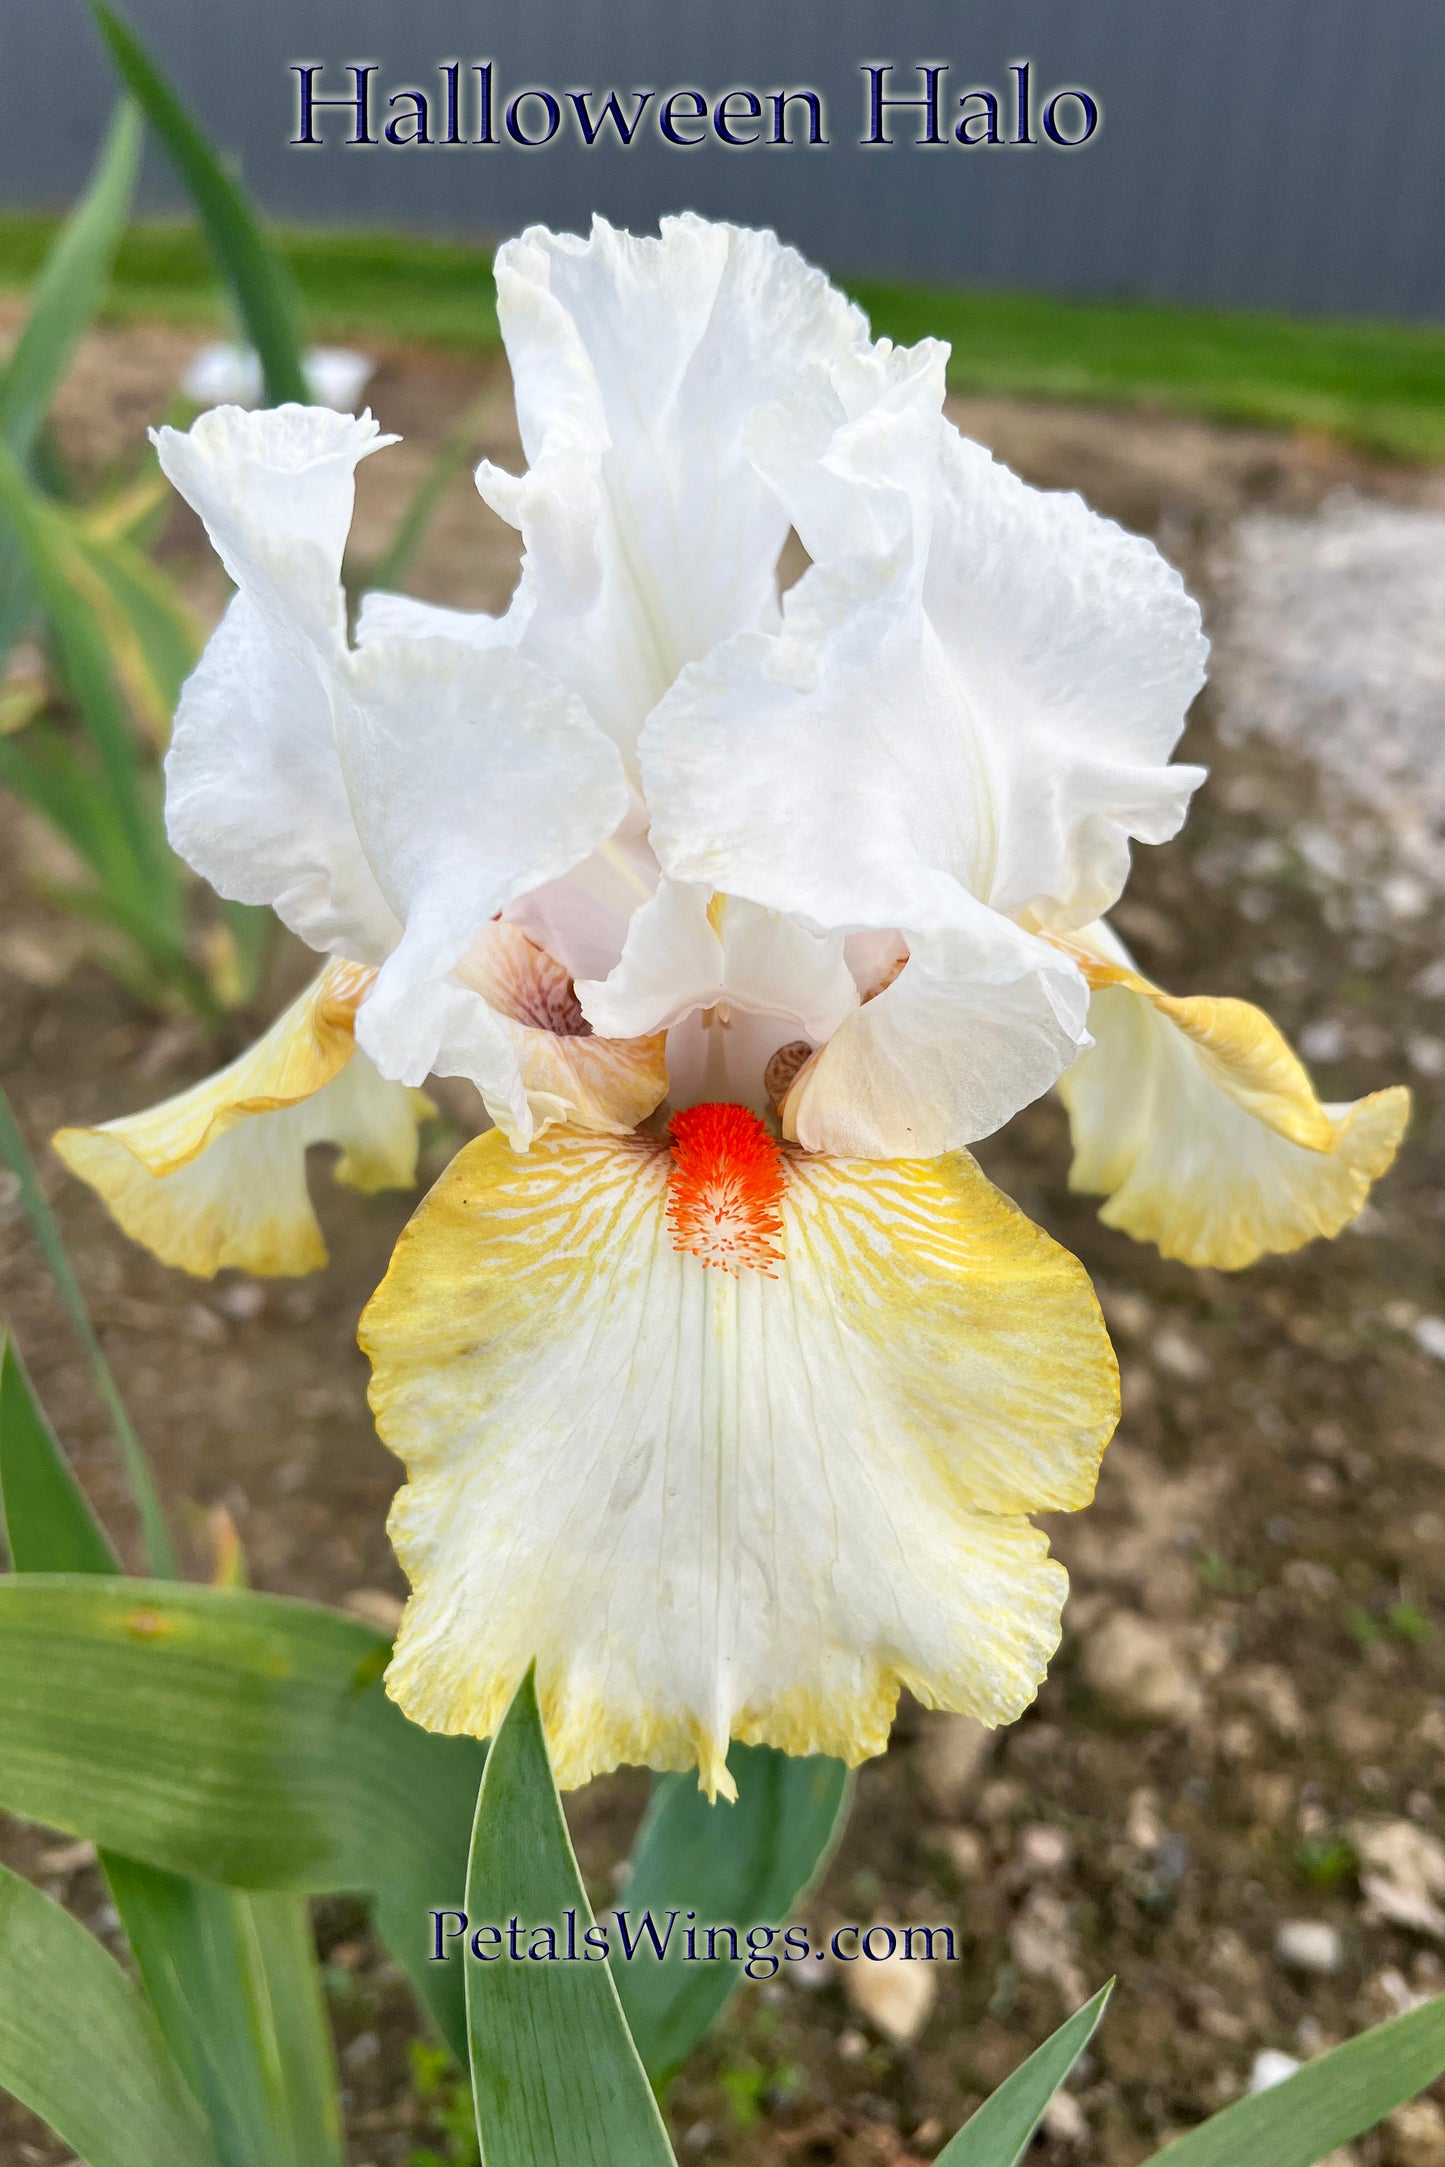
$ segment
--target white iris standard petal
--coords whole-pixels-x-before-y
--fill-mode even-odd
[[[684,665],[736,630],[776,621],[776,564],[788,527],[788,513],[743,452],[743,426],[753,409],[778,395],[800,367],[866,343],[866,324],[857,309],[775,236],[686,216],[663,219],[658,238],[635,238],[597,219],[587,239],[532,228],[497,254],[498,308],[514,379],[527,472],[518,478],[484,462],[477,482],[489,504],[523,533],[527,557],[511,616],[522,651],[577,692],[630,759],[642,722]]]
[[[225,408],[203,417],[188,434],[160,432],[161,463],[200,512],[239,592],[184,693],[168,768],[168,817],[176,846],[226,896],[271,906],[315,948],[379,967],[356,1033],[385,1077],[417,1084],[430,1072],[470,1077],[491,1116],[524,1148],[534,1121],[512,1024],[454,970],[474,940],[499,912],[585,863],[626,817],[629,801],[620,756],[574,694],[520,655],[499,623],[394,606],[371,617],[365,642],[351,650],[340,578],[357,460],[382,442],[372,421],[286,406],[260,415]]]
[[[684,676],[646,733],[644,766],[658,852],[668,873],[739,894],[816,930],[901,932],[910,958],[888,988],[841,1022],[808,1078],[810,1112],[788,1130],[809,1148],[878,1157],[939,1153],[986,1135],[1051,1084],[1084,1043],[1088,988],[1071,960],[981,901],[975,889],[990,849],[986,811],[970,778],[971,744],[929,743],[915,703],[938,662],[917,652],[930,635],[885,573],[867,584],[829,571],[788,614],[782,639],[745,635]]]
[[[980,898],[1010,916],[1029,909],[1066,927],[1087,923],[1116,898],[1127,876],[1129,838],[1158,843],[1178,830],[1202,769],[1166,765],[1203,678],[1208,644],[1182,579],[1151,544],[1091,510],[1076,495],[1035,490],[958,432],[940,412],[945,348],[926,341],[913,350],[849,355],[799,375],[776,404],[753,415],[746,440],[755,462],[775,485],[805,546],[818,564],[887,569],[897,578],[919,627],[914,698],[919,755],[932,765],[950,817],[976,829]]]
[[[332,736],[332,682],[345,657],[345,610],[339,572],[352,512],[355,465],[386,443],[373,420],[294,406],[256,414],[225,406],[202,416],[186,434],[166,427],[154,435],[161,467],[199,515],[239,591],[182,692],[166,766],[168,832],[177,851],[226,898],[270,906],[313,949],[377,963],[394,943],[399,929],[361,849]]]
[[[287,927],[318,952],[378,964],[398,939],[400,928],[360,845],[333,738],[329,669],[279,636],[272,620],[244,591],[234,598],[181,694],[166,764],[166,827],[174,849],[221,894],[233,900],[272,907]]]
[[[620,759],[575,698],[508,648],[498,649],[483,669],[469,645],[434,639],[375,639],[359,649],[338,684],[336,731],[342,766],[365,852],[404,931],[358,1020],[358,1038],[383,1072],[416,1084],[430,1071],[473,1074],[489,1103],[512,1096],[513,1119],[525,1142],[516,1063],[505,1031],[484,1040],[485,1018],[465,1019],[481,996],[446,981],[472,941],[508,903],[584,860],[621,821],[628,803]],[[462,1031],[465,1053],[448,1043]]]
[[[1199,771],[1164,766],[1202,672],[1198,612],[1157,552],[1066,498],[1041,496],[961,440],[941,415],[945,350],[930,342],[910,351],[853,352],[800,372],[777,402],[752,416],[745,440],[816,562],[786,600],[781,631],[742,633],[687,670],[649,722],[639,748],[656,849],[666,874],[741,895],[819,931],[893,933],[909,953],[893,984],[844,1023],[788,1095],[785,1132],[811,1148],[876,1156],[943,1151],[985,1135],[1052,1083],[1086,1043],[1087,988],[1072,961],[1061,971],[1034,928],[1097,915],[1097,896],[1123,883],[1130,834],[1158,840],[1177,826]]]
[[[634,913],[620,961],[605,982],[580,982],[577,990],[584,1012],[597,1030],[625,1037],[673,1026],[695,1009],[726,1005],[757,1013],[787,1016],[809,1037],[823,1040],[857,1007],[858,997],[840,935],[818,936],[783,915],[693,884],[663,881],[654,896]]]

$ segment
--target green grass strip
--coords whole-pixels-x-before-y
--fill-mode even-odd
[[[863,280],[850,283],[879,332],[907,342],[930,333],[952,343],[951,382],[955,389],[1061,401],[1156,407],[1218,420],[1332,434],[1378,452],[1409,458],[1445,458],[1445,327],[1297,318],[1268,313],[1187,308],[1137,301],[1082,301],[1013,293],[960,291]],[[475,355],[496,351],[498,336],[489,246],[392,233],[279,229],[274,234],[305,298],[316,336],[391,341],[399,337]],[[120,245],[109,307],[111,318],[153,317],[201,325],[224,323],[224,308],[198,228],[178,221],[133,226]],[[57,221],[34,214],[0,214],[0,287],[21,287],[35,277]]]

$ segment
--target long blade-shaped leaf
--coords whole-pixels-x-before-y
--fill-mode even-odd
[[[66,677],[104,769],[117,814],[136,864],[155,887],[158,917],[173,929],[180,923],[178,876],[161,827],[158,807],[148,802],[136,741],[113,667],[105,613],[117,614],[104,583],[90,567],[58,512],[34,489],[9,451],[0,443],[0,520],[9,530],[33,579]]]
[[[82,557],[106,589],[114,607],[107,623],[114,665],[133,706],[159,748],[168,743],[171,720],[181,687],[198,660],[203,642],[198,624],[165,574],[141,550],[122,536],[95,537],[76,521],[76,545]]]
[[[281,1597],[172,1583],[31,1576],[0,1584],[0,1806],[168,1870],[239,1887],[370,1893],[379,1930],[453,2046],[466,2052],[460,1961],[430,1963],[431,1909],[458,1908],[483,1751],[477,1741],[434,1736],[407,1722],[379,1684],[389,1644],[361,1620]]]
[[[1171,2142],[1148,2163],[1148,2167],[1310,2167],[1366,2131],[1445,2072],[1445,1994],[1322,2055],[1283,2082],[1231,2105],[1196,2129]]]
[[[466,1912],[473,1933],[485,1924],[500,1929],[504,1940],[497,1961],[467,1960],[467,1992],[473,2086],[479,2138],[486,2167],[670,2167],[674,2158],[653,2095],[623,2017],[609,1965],[585,1957],[585,1933],[594,1924],[552,1777],[531,1673],[522,1683],[493,1743],[479,1794],[468,1878]],[[504,1939],[512,1918],[521,1920],[531,1950],[536,1928],[553,1929],[558,1961],[511,1960]]]
[[[0,1514],[7,1548],[15,1571],[72,1572],[109,1574],[119,1570],[109,1543],[96,1519],[31,1388],[17,1350],[8,1335],[0,1334]]]
[[[0,784],[33,807],[58,833],[95,878],[97,895],[108,907],[133,905],[142,908],[136,868],[100,771],[55,725],[42,715],[12,737],[0,737]],[[37,890],[47,885],[37,879]]]
[[[334,2061],[306,1899],[291,1892],[237,1891],[179,1876],[106,1852],[106,1871],[147,1991],[178,2063],[209,2117],[222,2167],[341,2167],[344,2157]]]
[[[188,2092],[144,2000],[107,1952],[63,1909],[21,1878],[0,1866],[0,2084],[40,2116],[92,2167],[216,2167],[200,2109]]]
[[[343,2156],[333,2052],[305,1898],[290,1892],[241,1892],[178,1876],[108,1850],[100,1857],[132,1949],[167,2043],[213,2130],[221,2167],[339,2167]],[[117,1573],[117,1562],[34,1396],[12,1342],[0,1338],[0,1514],[16,1571]]]
[[[294,287],[285,263],[265,236],[240,185],[224,167],[175,90],[128,23],[106,5],[94,5],[95,18],[120,73],[171,157],[200,215],[218,268],[230,287],[246,331],[261,360],[267,404],[308,403]]]
[[[81,1344],[114,1430],[139,1515],[146,1558],[153,1573],[174,1575],[176,1564],[160,1500],[142,1450],[109,1365],[94,1330],[60,1238],[59,1232],[5,1093],[0,1088],[0,1155],[19,1182],[21,1202]]]
[[[116,112],[89,189],[59,231],[38,280],[27,320],[0,376],[0,432],[13,455],[25,460],[75,347],[104,294],[116,246],[128,218],[139,163],[143,126],[138,109],[126,99]]]
[[[1061,2087],[1098,2026],[1114,1987],[1111,1980],[1015,2070],[975,2113],[938,2157],[937,2167],[1016,2167],[1030,2144],[1050,2100]]]
[[[733,1745],[728,1762],[739,1792],[736,1804],[709,1805],[690,1774],[659,1777],[636,1842],[625,1900],[633,1935],[641,1933],[641,1916],[649,1911],[661,1936],[672,1910],[706,1924],[771,1925],[783,1923],[824,1864],[845,1814],[850,1785],[844,1764],[823,1756],[794,1758],[770,1748]],[[644,2064],[655,2083],[680,2066],[716,2017],[741,1977],[741,1962],[684,1963],[681,1935],[675,1926],[661,1962],[645,1938],[630,1961],[622,1961],[614,1941],[614,1963],[621,2004]]]

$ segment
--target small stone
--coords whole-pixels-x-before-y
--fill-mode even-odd
[[[847,1970],[846,1985],[847,1997],[858,2013],[897,2048],[908,2045],[921,2033],[936,2000],[937,1985],[932,1966],[920,1959],[906,1957],[901,1949],[875,1961],[862,1957]]]
[[[1163,1826],[1160,1818],[1158,1794],[1150,1788],[1141,1788],[1132,1793],[1129,1801],[1125,1825],[1126,1839],[1133,1848],[1147,1854],[1156,1853],[1163,1839]]]
[[[1031,1877],[1060,1874],[1067,1871],[1073,1860],[1074,1846],[1071,1837],[1063,1830],[1048,1824],[1032,1824],[1022,1829],[1019,1840],[1019,1863],[1025,1874]]]
[[[961,1880],[974,1881],[983,1875],[987,1862],[984,1845],[976,1831],[968,1827],[943,1827],[932,1832],[931,1841],[943,1855]]]
[[[341,2050],[340,2059],[344,2068],[353,2073],[367,2067],[375,2061],[380,2051],[380,2041],[375,2031],[364,2031],[355,2037]]]
[[[1412,1821],[1400,1819],[1377,1822],[1363,1820],[1352,1823],[1348,1832],[1360,1862],[1360,1880],[1367,1923],[1392,1925],[1445,1942],[1445,1912],[1440,1905],[1445,1896],[1445,1844]]]
[[[241,1323],[254,1321],[261,1316],[267,1305],[267,1289],[261,1282],[251,1279],[242,1279],[222,1287],[213,1295],[216,1306],[229,1321]]]
[[[976,1811],[977,1818],[985,1824],[1011,1819],[1021,1811],[1025,1802],[1025,1795],[1021,1786],[1012,1780],[1000,1778],[989,1782],[981,1792]]]
[[[1099,1288],[1099,1298],[1110,1331],[1131,1340],[1141,1340],[1147,1332],[1152,1316],[1152,1305],[1145,1296],[1133,1291]]]
[[[39,1855],[37,1863],[41,1872],[47,1875],[67,1876],[95,1865],[97,1858],[96,1846],[90,1841],[78,1841],[42,1851]]]
[[[1176,1325],[1167,1325],[1154,1335],[1150,1353],[1156,1366],[1185,1382],[1194,1383],[1202,1382],[1210,1374],[1211,1366],[1207,1357]]]
[[[1087,2120],[1077,2099],[1067,2091],[1058,2091],[1052,2097],[1043,2111],[1042,2126],[1045,2133],[1053,2142],[1074,2147],[1087,2143],[1090,2134]]]
[[[1298,1044],[1301,1055],[1307,1062],[1333,1062],[1343,1058],[1348,1049],[1347,1033],[1343,1022],[1336,1018],[1321,1018],[1308,1023],[1299,1034]]]
[[[1276,2049],[1266,2048],[1256,2054],[1248,2081],[1249,2094],[1262,2093],[1296,2074],[1302,2065],[1294,2056]]]
[[[1309,1975],[1330,1976],[1342,1969],[1344,1958],[1343,1940],[1337,1928],[1325,1921],[1299,1919],[1282,1922],[1275,1938],[1275,1954],[1278,1961],[1288,1969]]]
[[[952,1818],[962,1812],[995,1742],[996,1733],[972,1717],[947,1713],[926,1715],[916,1751],[919,1776],[926,1801],[938,1814]]]
[[[1394,1967],[1387,1967],[1367,1980],[1361,1997],[1376,2022],[1405,2014],[1422,2005],[1429,1997],[1412,1989],[1402,1972]]]
[[[1399,872],[1382,881],[1380,895],[1390,916],[1398,920],[1409,921],[1419,918],[1429,909],[1431,900],[1431,890],[1418,876],[1408,872]]]
[[[1079,1953],[1067,1905],[1056,1892],[1040,1888],[1032,1891],[1010,1929],[1010,1952],[1018,1971],[1027,1977],[1052,1981],[1070,2010],[1083,2004],[1088,1991],[1079,1960]]]
[[[1411,1336],[1421,1350],[1435,1359],[1445,1362],[1445,1318],[1425,1314],[1411,1326]]]
[[[1328,1728],[1332,1741],[1343,1756],[1350,1761],[1361,1761],[1384,1750],[1390,1743],[1394,1734],[1389,1723],[1351,1700],[1336,1703],[1328,1718]]]
[[[1241,1669],[1233,1679],[1233,1690],[1263,1716],[1276,1736],[1286,1742],[1297,1740],[1306,1727],[1296,1687],[1288,1672],[1280,1665],[1260,1662]]]
[[[395,1634],[400,1625],[404,1609],[404,1601],[387,1591],[366,1587],[350,1590],[343,1599],[343,1607],[352,1614],[361,1618],[386,1634]]]
[[[1445,2167],[1445,2113],[1435,2101],[1422,2098],[1404,2104],[1387,2117],[1384,2127],[1386,2157],[1392,2167]]]
[[[1198,1685],[1185,1669],[1166,1635],[1154,1624],[1133,1612],[1118,1611],[1108,1616],[1086,1641],[1082,1670],[1091,1689],[1113,1714],[1131,1721],[1187,1725],[1199,1716],[1203,1703]]]

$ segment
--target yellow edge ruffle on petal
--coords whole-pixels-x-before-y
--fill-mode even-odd
[[[1372,1185],[1391,1165],[1409,1119],[1410,1093],[1398,1085],[1345,1105],[1321,1104],[1300,1061],[1269,1016],[1246,1002],[1228,998],[1168,996],[1128,966],[1062,940],[1094,988],[1088,1023],[1096,1043],[1059,1082],[1074,1134],[1073,1188],[1107,1197],[1101,1220],[1191,1265],[1233,1270],[1341,1231],[1360,1211]]]
[[[327,1259],[307,1188],[304,1157],[309,1144],[328,1140],[343,1147],[335,1178],[364,1191],[409,1184],[415,1179],[417,1124],[431,1108],[422,1094],[384,1081],[354,1047],[355,1009],[376,974],[365,966],[332,962],[257,1043],[224,1070],[160,1105],[93,1129],[61,1129],[53,1146],[71,1171],[95,1190],[125,1232],[170,1265],[207,1278],[224,1266],[286,1277],[318,1269]]]
[[[573,1786],[623,1761],[698,1770],[705,1790],[729,1795],[725,1758],[730,1737],[856,1761],[883,1749],[899,1691],[1000,1724],[1031,1701],[1057,1641],[1066,1577],[1025,1512],[1084,1504],[1118,1413],[1117,1370],[1083,1269],[997,1193],[964,1153],[939,1162],[858,1162],[785,1154],[782,1260],[775,1272],[714,1270],[674,1248],[666,1216],[669,1154],[652,1140],[589,1138],[562,1131],[517,1156],[495,1133],[464,1148],[411,1220],[361,1324],[379,1432],[408,1466],[388,1527],[413,1588],[387,1684],[409,1716],[435,1730],[490,1735],[531,1662],[558,1781]]]

